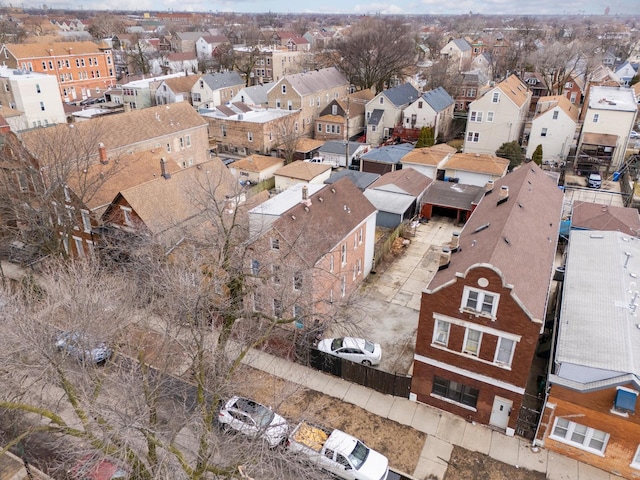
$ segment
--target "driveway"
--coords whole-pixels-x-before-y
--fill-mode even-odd
[[[448,245],[454,232],[461,230],[461,226],[455,226],[453,219],[442,217],[417,226],[414,235],[409,237],[410,243],[383,271],[379,268],[375,274],[371,273],[361,289],[361,298],[357,300],[349,316],[354,331],[333,331],[331,336],[337,336],[350,334],[364,337],[381,344],[383,357],[380,369],[405,375],[411,373],[422,292],[438,269],[440,253],[443,247]]]

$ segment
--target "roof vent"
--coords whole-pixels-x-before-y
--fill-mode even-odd
[[[490,223],[486,223],[476,228],[473,233],[477,233],[488,228],[490,225]]]
[[[485,185],[485,194],[488,194],[492,192],[494,187],[494,181],[492,180],[488,180]]]
[[[509,187],[504,185],[502,185],[500,190],[498,198],[497,205],[499,205],[507,201],[509,197]]]
[[[160,160],[161,172],[162,177],[166,179],[167,179],[171,178],[171,174],[167,171],[166,166],[166,160],[163,156]]]

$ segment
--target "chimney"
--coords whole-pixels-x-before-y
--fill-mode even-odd
[[[488,194],[492,192],[493,190],[494,185],[494,181],[492,180],[488,180],[485,185],[485,194]]]
[[[448,268],[451,258],[451,249],[447,247],[443,247],[442,251],[440,255],[439,265],[438,269],[439,271]]]
[[[507,186],[502,185],[500,189],[498,198],[497,205],[499,205],[507,201],[509,197],[509,190],[508,186]]]
[[[166,167],[166,160],[163,156],[160,160],[161,172],[162,177],[166,179],[172,178],[171,177],[170,173],[167,172]]]
[[[452,237],[450,243],[450,247],[453,254],[459,250],[459,241],[460,233],[458,232],[452,232]]]
[[[99,142],[99,154],[100,162],[104,165],[108,164],[108,159],[107,155],[106,148],[102,142]]]

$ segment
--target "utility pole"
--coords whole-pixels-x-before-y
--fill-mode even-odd
[[[349,121],[350,101],[350,97],[348,94],[347,99],[347,103],[345,127],[345,167],[349,169]]]

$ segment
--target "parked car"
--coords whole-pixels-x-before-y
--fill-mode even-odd
[[[587,182],[587,186],[590,188],[601,188],[602,183],[602,179],[601,174],[597,172],[594,172],[589,175]]]
[[[77,358],[80,362],[84,363],[88,361],[97,365],[103,365],[112,356],[113,352],[105,343],[101,342],[95,343],[86,335],[80,332],[63,332],[57,337],[55,345],[57,349]]]
[[[129,478],[129,473],[123,468],[117,465],[114,461],[107,459],[95,460],[91,455],[87,455],[76,464],[71,471],[71,477],[75,480],[125,480]]]
[[[323,352],[348,360],[365,365],[380,365],[382,354],[380,345],[361,338],[351,337],[341,337],[339,338],[332,338],[321,340],[318,344],[318,349]]]
[[[218,416],[218,421],[222,429],[231,428],[246,435],[256,438],[262,438],[267,441],[270,446],[274,448],[286,442],[288,437],[289,427],[287,421],[281,416],[272,411],[271,409],[253,400],[238,396],[234,396],[225,403],[220,410]]]
[[[630,134],[630,138],[635,139],[639,139],[640,137],[640,133],[634,130],[633,129]]]

